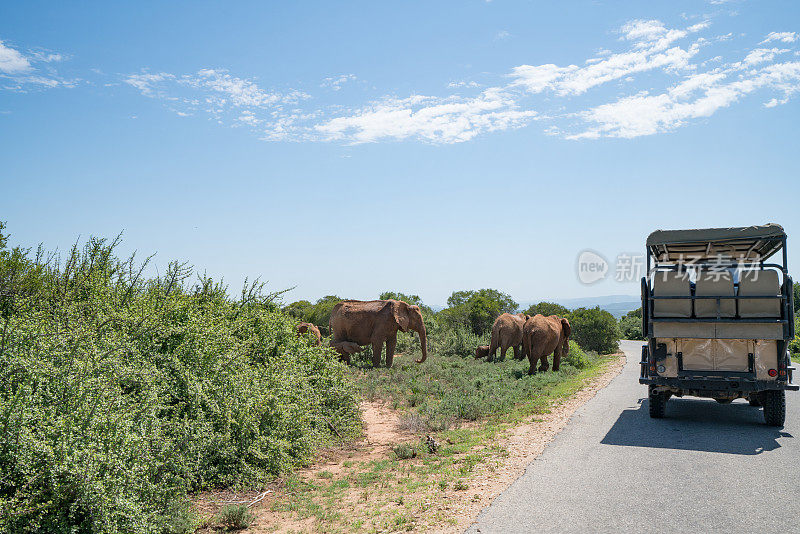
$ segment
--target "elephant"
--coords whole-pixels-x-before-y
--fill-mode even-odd
[[[304,334],[309,333],[316,341],[315,345],[319,346],[321,343],[321,334],[319,328],[315,325],[311,323],[303,322],[297,326],[297,336],[299,337]]]
[[[420,308],[402,301],[390,299],[386,300],[364,301],[349,300],[334,305],[329,322],[332,338],[332,346],[341,341],[349,341],[361,346],[372,344],[374,368],[380,366],[382,345],[386,342],[386,367],[392,366],[398,331],[406,332],[410,330],[417,332],[421,342],[422,358],[416,363],[423,363],[427,357],[427,343],[426,330]]]
[[[504,313],[495,320],[492,328],[491,341],[489,351],[488,361],[493,361],[499,347],[501,350],[500,361],[504,360],[508,348],[513,347],[514,355],[514,359],[522,359],[526,356],[523,347],[523,328],[525,323],[529,316],[523,313],[517,314]]]
[[[340,355],[341,360],[345,361],[347,364],[351,364],[351,355],[355,353],[360,352],[364,349],[356,343],[352,342],[346,341],[335,342],[331,341],[331,345]]]
[[[482,358],[488,356],[489,352],[489,345],[480,345],[476,347],[475,358],[477,359]]]
[[[523,329],[523,350],[528,357],[530,362],[529,375],[535,374],[537,361],[541,360],[539,371],[546,371],[550,368],[546,357],[553,352],[553,370],[558,372],[562,356],[568,355],[569,345],[569,337],[571,333],[571,327],[567,319],[552,315],[547,317],[538,314],[533,317],[529,317],[525,322]]]

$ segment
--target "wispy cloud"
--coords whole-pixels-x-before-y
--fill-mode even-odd
[[[764,44],[777,41],[787,43],[792,43],[798,40],[798,35],[794,32],[770,32],[760,44]]]
[[[336,76],[325,78],[319,86],[325,88],[330,88],[334,91],[339,91],[345,83],[354,81],[358,78],[353,74],[344,74]]]
[[[786,103],[800,91],[800,62],[785,59],[798,53],[793,44],[799,40],[794,32],[771,32],[760,43],[732,59],[723,49],[739,38],[730,33],[713,35],[709,19],[682,27],[670,27],[657,20],[631,20],[616,30],[617,46],[599,48],[596,53],[568,64],[543,63],[518,65],[482,86],[472,81],[449,82],[446,94],[383,95],[350,107],[321,100],[297,89],[266,90],[253,79],[240,77],[219,69],[205,69],[186,75],[144,72],[128,76],[124,81],[148,97],[163,99],[169,109],[186,114],[205,114],[223,124],[250,128],[262,139],[273,141],[329,141],[345,143],[366,143],[412,139],[443,144],[463,142],[488,133],[539,124],[544,133],[570,139],[631,138],[671,131],[697,120],[705,119],[757,92],[764,96],[763,106],[769,108]],[[337,93],[342,85],[357,80],[353,73],[324,78],[318,85]],[[610,100],[604,86],[611,86],[618,96]]]
[[[58,75],[52,67],[41,68],[40,65],[64,60],[63,55],[44,50],[32,50],[24,53],[0,40],[0,88],[15,91],[25,91],[32,87],[40,89],[60,86],[67,87],[73,87],[78,80],[68,80]]]
[[[359,143],[390,139],[397,140],[415,138],[437,143],[452,143],[470,140],[479,134],[524,126],[538,114],[534,111],[518,109],[514,96],[497,88],[482,91],[477,97],[465,98],[454,96],[442,98],[427,96],[413,96],[405,98],[387,98],[373,103],[349,115],[335,118],[316,125],[314,129],[326,139]]]

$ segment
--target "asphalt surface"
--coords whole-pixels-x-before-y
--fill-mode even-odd
[[[526,472],[489,506],[467,533],[550,532],[800,532],[790,501],[800,490],[797,474],[800,464],[800,392],[787,392],[787,417],[784,429],[765,426],[762,411],[741,400],[723,406],[712,400],[673,397],[667,402],[666,419],[649,419],[646,387],[638,384],[641,342],[622,342],[628,361],[622,373],[575,413],[569,423]]]

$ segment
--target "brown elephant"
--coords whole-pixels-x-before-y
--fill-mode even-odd
[[[529,317],[526,321],[523,328],[523,350],[528,357],[530,362],[529,375],[535,374],[537,361],[541,360],[539,371],[547,371],[549,367],[547,356],[553,353],[553,370],[558,372],[562,356],[568,355],[569,345],[569,337],[571,333],[571,327],[567,319],[552,315],[547,317],[538,314],[533,317]]]
[[[321,343],[321,334],[319,329],[315,324],[305,322],[301,322],[297,327],[297,336],[299,337],[304,334],[309,333],[316,340],[316,344],[318,347]]]
[[[475,358],[477,359],[482,358],[488,356],[489,352],[489,345],[480,345],[476,347]]]
[[[331,345],[340,355],[340,359],[348,364],[352,363],[351,362],[351,355],[360,352],[364,349],[356,343],[347,341],[343,341],[337,342],[331,341]]]
[[[523,344],[523,331],[524,325],[529,316],[523,313],[517,314],[504,313],[497,318],[493,324],[490,344],[488,361],[493,361],[496,355],[497,349],[501,349],[500,361],[504,360],[508,348],[513,347],[514,355],[514,359],[523,359],[525,355]]]
[[[391,367],[397,340],[397,331],[406,332],[410,330],[418,332],[420,338],[422,357],[417,363],[423,363],[427,357],[427,345],[426,330],[420,308],[402,301],[391,299],[387,300],[363,301],[348,300],[340,302],[333,308],[329,322],[332,339],[332,346],[341,341],[349,341],[361,346],[372,344],[374,366],[379,367],[381,360],[381,352],[384,341],[386,344],[386,366]]]

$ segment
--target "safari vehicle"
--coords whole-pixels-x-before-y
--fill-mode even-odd
[[[788,344],[794,337],[794,310],[792,282],[787,269],[786,233],[777,223],[751,227],[656,231],[647,238],[647,275],[641,280],[643,333],[647,341],[642,350],[640,383],[649,385],[649,415],[654,418],[664,418],[666,405],[671,396],[690,396],[712,398],[721,403],[728,403],[738,398],[746,398],[752,406],[763,406],[765,422],[769,425],[782,426],[785,419],[785,390],[798,390],[798,385],[793,384]],[[782,251],[782,264],[765,262]]]

